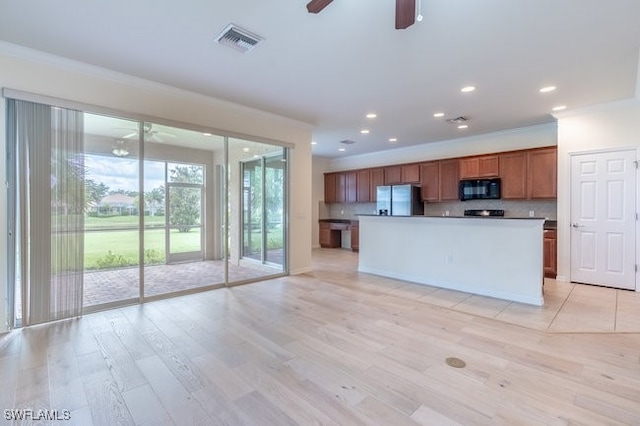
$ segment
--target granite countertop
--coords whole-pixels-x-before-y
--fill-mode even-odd
[[[322,219],[319,219],[319,222],[341,223],[346,223],[348,224],[352,222],[357,221],[357,219],[339,219],[326,218]]]
[[[448,216],[434,215],[428,215],[398,216],[389,216],[386,217],[417,217],[440,218],[447,218],[486,219],[505,219],[528,220],[545,220],[543,228],[546,230],[557,230],[557,220],[552,220],[541,217],[527,217],[505,216],[456,216],[452,215]],[[319,222],[341,223],[345,223],[347,224],[358,221],[358,219],[350,219],[324,218],[319,220]],[[381,217],[381,215],[373,214],[358,214],[355,216],[360,216]]]

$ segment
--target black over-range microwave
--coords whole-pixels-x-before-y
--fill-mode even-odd
[[[499,178],[494,178],[492,179],[479,179],[461,180],[459,184],[459,196],[461,201],[477,199],[500,199],[501,193],[501,182]]]

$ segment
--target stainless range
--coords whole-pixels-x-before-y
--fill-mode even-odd
[[[465,210],[464,212],[464,216],[476,216],[483,217],[494,216],[501,217],[505,214],[504,210],[492,209],[471,209],[469,210]]]

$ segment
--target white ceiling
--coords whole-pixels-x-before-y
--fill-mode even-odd
[[[94,65],[277,113],[315,124],[313,154],[331,157],[357,154],[551,122],[550,108],[562,104],[572,108],[634,97],[640,44],[640,0],[421,0],[424,20],[405,30],[394,30],[395,0],[336,0],[318,15],[309,14],[305,7],[307,0],[190,0],[179,2],[150,0],[118,1],[65,0],[64,5],[57,1],[0,0],[0,40],[10,42]],[[252,52],[242,54],[213,42],[220,31],[233,22],[265,38]],[[471,118],[466,131],[431,116],[438,111],[446,112],[445,119],[463,115]],[[344,152],[337,152],[344,138],[357,141]],[[555,92],[542,94],[537,90],[546,85],[558,86]],[[469,84],[478,87],[475,92],[464,94],[459,89]],[[373,121],[364,117],[369,111],[379,114]],[[361,128],[371,129],[369,135],[360,135]],[[390,136],[399,138],[395,145],[388,142]]]

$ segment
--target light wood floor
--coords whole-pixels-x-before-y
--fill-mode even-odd
[[[53,424],[104,425],[221,425],[408,425],[490,425],[640,424],[640,345],[637,298],[622,296],[615,290],[587,288],[550,282],[545,285],[550,308],[535,308],[362,274],[356,272],[357,255],[344,250],[322,250],[314,252],[314,273],[214,291],[88,315],[82,318],[19,330],[0,337],[0,408],[71,409],[71,421]],[[464,360],[465,368],[452,368],[444,361],[451,356]]]

